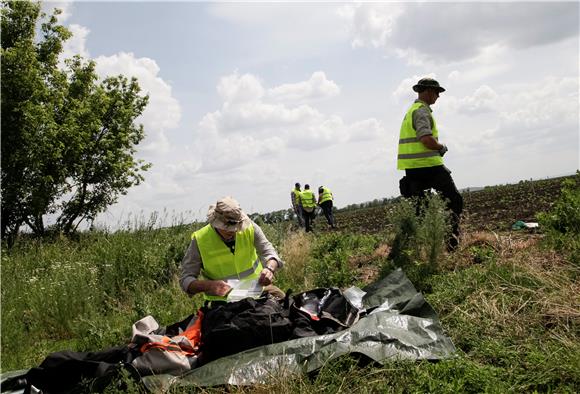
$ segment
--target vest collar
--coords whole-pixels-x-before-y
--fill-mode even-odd
[[[421,103],[428,108],[429,111],[432,112],[432,110],[430,106],[426,103],[423,101],[419,99],[417,99],[413,102],[416,103]]]

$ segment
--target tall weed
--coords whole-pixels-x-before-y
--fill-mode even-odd
[[[315,286],[320,287],[343,287],[355,284],[356,278],[356,273],[349,260],[354,256],[361,255],[369,255],[375,250],[379,243],[379,239],[377,236],[357,234],[329,233],[318,237],[312,251],[312,260],[308,268],[309,273],[314,279]]]
[[[277,286],[283,289],[291,288],[295,290],[302,289],[308,289],[312,284],[312,278],[307,274],[308,270],[307,268],[310,261],[310,256],[313,240],[311,235],[301,231],[291,233],[283,240],[280,250],[280,255],[285,264],[283,269],[277,273]]]
[[[193,312],[193,302],[181,292],[177,283],[181,259],[189,243],[190,235],[195,226],[178,226],[171,228],[117,232],[112,234],[101,231],[83,233],[77,241],[58,238],[52,241],[30,240],[16,244],[9,250],[3,250],[1,270],[2,278],[2,324],[1,341],[3,353],[2,368],[20,368],[37,364],[47,353],[38,350],[46,348],[49,352],[71,347],[76,350],[93,350],[125,342],[130,335],[130,328],[133,323],[148,314],[153,314],[162,324],[175,322]]]
[[[562,182],[562,188],[560,197],[549,212],[538,214],[539,221],[546,235],[545,242],[547,246],[552,247],[567,254],[573,264],[580,266],[580,172],[577,173],[574,179],[567,179]]]
[[[445,242],[450,230],[449,219],[449,214],[446,210],[445,203],[438,195],[432,195],[420,201],[413,199],[402,199],[393,211],[392,221],[395,235],[387,262],[383,267],[382,272],[383,276],[389,273],[394,267],[401,267],[420,290],[428,290],[427,280],[428,276],[438,271],[438,263],[443,253]]]

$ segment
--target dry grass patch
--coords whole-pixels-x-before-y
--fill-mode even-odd
[[[577,331],[580,326],[580,283],[574,279],[580,276],[578,268],[566,262],[562,256],[552,251],[544,251],[539,246],[537,236],[531,235],[527,237],[500,236],[478,233],[471,237],[469,247],[479,247],[484,244],[497,254],[487,268],[481,267],[488,272],[489,283],[468,296],[467,303],[462,310],[472,318],[488,322],[485,331],[503,333],[508,336],[524,337],[533,327],[542,327],[551,329],[558,328],[564,332]]]
[[[306,288],[310,288],[312,285],[311,280],[307,274],[306,276],[306,270],[312,248],[313,241],[310,235],[301,231],[290,233],[288,237],[285,238],[281,246],[280,251],[281,257],[285,264],[283,274],[288,280],[291,283]]]

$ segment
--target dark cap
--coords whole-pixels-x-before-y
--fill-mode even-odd
[[[435,89],[436,90],[440,93],[445,91],[445,89],[444,88],[440,86],[439,82],[431,78],[423,78],[418,81],[416,85],[413,86],[413,90],[416,92],[420,92],[426,89],[427,88]]]

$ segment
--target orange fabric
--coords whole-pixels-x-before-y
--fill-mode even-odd
[[[185,330],[182,335],[189,339],[194,347],[200,346],[201,338],[201,325],[203,318],[203,312],[199,309],[197,315],[197,319],[193,325]]]
[[[192,326],[188,328],[180,335],[188,339],[191,345],[192,346],[183,346],[183,343],[172,342],[172,338],[165,336],[162,337],[161,341],[155,342],[151,342],[143,344],[140,349],[141,353],[144,353],[150,350],[155,349],[171,352],[180,352],[187,356],[191,356],[197,353],[198,348],[201,341],[201,323],[203,318],[203,314],[201,310],[198,310],[197,319]]]

